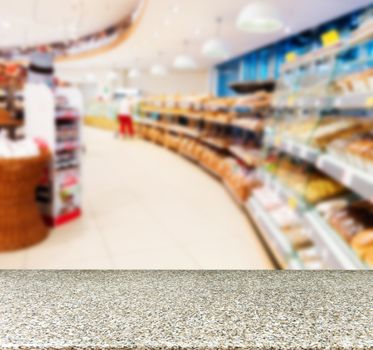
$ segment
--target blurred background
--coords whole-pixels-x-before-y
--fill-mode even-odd
[[[366,0],[224,0],[218,1],[170,0],[0,0],[0,269],[371,269],[373,261],[373,3]]]

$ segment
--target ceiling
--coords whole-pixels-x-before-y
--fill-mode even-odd
[[[122,20],[125,16],[132,13],[139,0],[0,0],[0,34],[1,38],[0,43],[0,47],[19,46],[28,46],[48,43],[76,38],[99,31]]]
[[[183,39],[190,40],[189,50],[195,57],[200,67],[206,68],[218,62],[204,58],[201,52],[201,47],[206,39],[214,35],[216,31],[215,19],[219,16],[223,17],[222,37],[229,43],[233,57],[240,54],[276,41],[289,35],[298,32],[372,3],[370,0],[269,0],[281,10],[288,30],[273,34],[250,34],[238,31],[234,26],[240,9],[253,0],[149,0],[143,20],[132,36],[119,47],[110,52],[94,58],[60,63],[58,68],[80,69],[85,68],[91,69],[98,68],[124,68],[139,67],[145,69],[157,60],[161,61],[171,67],[174,57],[183,51]],[[135,1],[127,0],[83,0],[87,7],[83,22],[85,31],[92,30],[124,16],[123,14]],[[70,1],[54,0],[38,0],[47,7],[41,16],[49,24],[62,14],[70,13],[61,4]],[[22,2],[32,3],[32,0],[7,0],[15,12],[14,4]],[[51,7],[48,3],[58,4],[57,8],[51,11]],[[54,14],[50,19],[47,15],[48,9]],[[159,59],[158,52],[162,52],[162,57]],[[64,20],[57,20],[61,25]],[[1,8],[11,7],[8,5]]]

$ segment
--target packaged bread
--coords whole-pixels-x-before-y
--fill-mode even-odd
[[[371,229],[365,230],[355,235],[352,240],[351,243],[352,248],[357,252],[357,254],[363,258],[370,253],[373,252],[373,228]]]
[[[373,250],[369,252],[364,258],[365,263],[372,269],[373,269]]]

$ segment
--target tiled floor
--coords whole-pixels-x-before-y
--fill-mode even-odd
[[[53,231],[48,239],[38,246],[19,252],[0,255],[0,268],[53,269],[253,269],[265,269],[273,267],[244,214],[240,212],[223,187],[204,172],[179,156],[152,144],[137,140],[115,140],[112,134],[92,129],[85,129],[85,140],[87,148],[84,164],[84,217],[80,220]]]

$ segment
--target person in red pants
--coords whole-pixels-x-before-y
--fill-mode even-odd
[[[129,100],[128,99],[124,99],[121,103],[118,117],[119,125],[119,132],[120,136],[124,136],[129,135],[131,138],[135,135],[132,117],[131,112],[131,105]]]

